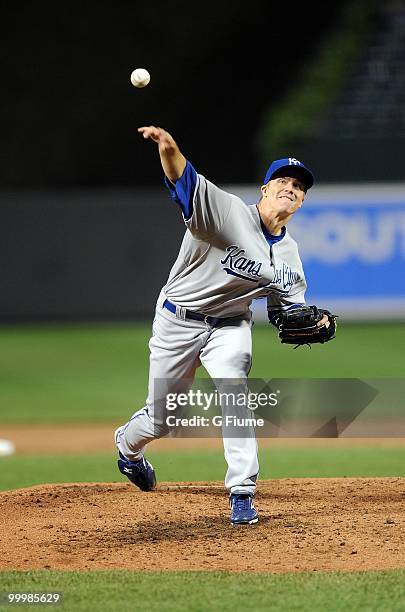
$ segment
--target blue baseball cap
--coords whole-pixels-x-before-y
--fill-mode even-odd
[[[300,161],[295,158],[285,158],[273,161],[268,169],[264,179],[263,185],[266,185],[272,178],[276,178],[283,175],[288,176],[292,176],[300,179],[304,182],[306,189],[311,188],[314,182],[314,176],[310,170]]]

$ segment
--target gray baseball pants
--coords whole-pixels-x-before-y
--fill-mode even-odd
[[[135,413],[128,422],[116,430],[115,439],[118,450],[130,460],[137,460],[143,455],[146,444],[168,433],[168,429],[162,417],[164,413],[163,405],[165,401],[161,387],[157,391],[156,380],[165,380],[165,393],[189,392],[197,369],[202,363],[213,381],[225,379],[239,380],[240,384],[244,387],[251,366],[252,346],[250,313],[244,317],[235,317],[217,327],[212,327],[207,322],[182,319],[181,309],[175,314],[162,307],[163,299],[161,295],[156,310],[156,314],[153,324],[153,334],[149,342],[150,354],[149,385],[146,405]],[[254,493],[259,469],[257,454],[257,443],[253,428],[243,429],[243,437],[223,437],[224,453],[228,467],[225,479],[225,487],[232,493]]]

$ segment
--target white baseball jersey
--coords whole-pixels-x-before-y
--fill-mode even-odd
[[[197,173],[188,161],[183,176],[173,185],[166,180],[172,196],[181,206],[187,229],[177,259],[172,268],[167,282],[163,289],[164,295],[177,306],[207,315],[219,317],[232,317],[246,313],[253,299],[267,296],[269,315],[273,311],[292,304],[304,303],[306,282],[296,243],[284,227],[281,236],[271,236],[262,223],[257,206],[248,206],[238,197],[220,189]]]

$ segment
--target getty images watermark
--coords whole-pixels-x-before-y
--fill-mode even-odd
[[[292,379],[288,378],[258,379],[249,378],[248,380],[234,379],[156,379],[148,402],[147,413],[153,423],[156,437],[171,435],[175,437],[250,437],[256,435],[262,437],[350,437],[405,437],[405,379],[372,379],[362,380],[355,378],[333,379]]]
[[[166,425],[171,428],[176,427],[228,427],[264,427],[265,419],[251,415],[247,411],[253,412],[259,408],[277,407],[280,390],[268,393],[264,392],[236,391],[213,391],[205,392],[200,389],[191,389],[187,392],[167,393],[166,398],[166,409],[168,413],[166,417]],[[190,416],[180,416],[170,413],[181,408],[193,408],[207,412],[218,408],[222,410],[222,414],[215,414],[208,416],[201,414],[194,414]],[[228,409],[231,413],[227,414]]]

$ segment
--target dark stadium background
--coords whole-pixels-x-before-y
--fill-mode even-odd
[[[220,182],[256,182],[262,179],[263,165],[258,159],[257,138],[264,113],[299,82],[306,62],[316,56],[318,50],[333,32],[342,27],[343,14],[350,2],[328,3],[327,8],[309,2],[225,1],[186,2],[182,0],[143,2],[92,2],[82,3],[6,3],[2,11],[2,84],[0,130],[2,136],[0,182],[1,188],[14,188],[156,184],[160,176],[155,154],[142,143],[136,133],[137,126],[151,123],[164,126],[175,135],[185,152],[202,172]],[[136,67],[146,67],[151,73],[151,85],[142,91],[137,91],[129,83],[130,72]]]

